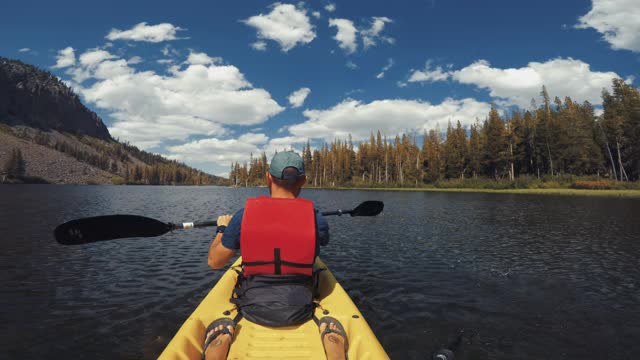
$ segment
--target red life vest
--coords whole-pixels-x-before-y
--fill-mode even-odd
[[[243,266],[244,276],[275,274],[301,274],[311,276],[316,250],[316,235],[315,214],[313,202],[305,199],[284,199],[265,197],[247,199],[241,225],[240,244]]]

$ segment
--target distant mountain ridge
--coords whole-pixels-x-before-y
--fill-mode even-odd
[[[77,95],[66,85],[54,75],[23,62],[0,57],[0,121],[9,125],[23,125],[44,130],[54,130],[81,135],[85,135],[109,141],[113,139],[107,128],[100,118],[95,113],[84,106]]]
[[[157,154],[146,152],[130,144],[120,142],[112,138],[106,126],[97,115],[82,104],[78,96],[55,75],[19,61],[0,57],[0,182],[37,182],[63,184],[130,184],[153,185],[223,185],[227,183],[226,179],[208,174]],[[7,166],[16,150],[21,151],[24,172],[17,174]]]

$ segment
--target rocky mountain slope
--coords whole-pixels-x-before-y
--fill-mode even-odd
[[[0,57],[0,182],[40,182],[62,184],[107,184],[196,185],[225,184],[225,179],[210,175],[177,162],[143,151],[132,145],[114,140],[100,118],[81,103],[78,96],[54,75],[22,62]],[[16,150],[20,151],[23,164],[21,173],[15,174],[8,165]]]
[[[86,135],[105,140],[112,140],[106,127],[100,118],[81,103],[79,97],[67,86],[55,76],[50,73],[40,70],[33,66],[21,62],[0,57],[0,120],[10,125],[24,125],[45,130],[54,130],[76,134]]]

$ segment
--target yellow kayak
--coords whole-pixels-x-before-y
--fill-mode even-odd
[[[326,359],[320,338],[318,328],[314,321],[308,321],[302,325],[276,328],[267,327],[252,323],[243,318],[237,324],[233,341],[227,359]],[[328,269],[320,273],[319,304],[315,311],[316,317],[331,316],[340,321],[347,333],[349,346],[348,357],[355,360],[364,359],[390,359],[360,312],[331,272]],[[221,317],[233,318],[238,314],[229,300],[237,280],[237,274],[233,269],[229,269],[180,328],[159,358],[164,360],[175,359],[201,359],[205,328],[214,320]],[[314,267],[326,268],[325,264],[317,257]],[[232,266],[239,266],[241,261],[240,257]]]

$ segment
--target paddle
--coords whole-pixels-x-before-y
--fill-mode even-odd
[[[163,222],[150,218],[134,215],[107,215],[77,219],[69,221],[56,227],[54,231],[54,235],[57,242],[64,245],[76,245],[116,239],[136,237],[154,237],[162,235],[173,230],[217,226],[217,221],[210,221],[176,224]],[[382,201],[365,201],[352,210],[342,210],[322,212],[324,216],[349,214],[353,216],[375,216],[382,212],[384,205]]]
[[[440,349],[435,352],[432,356],[432,360],[455,360],[455,352],[461,344],[464,335],[464,330],[462,330],[458,336],[451,342],[450,342],[446,348]]]

